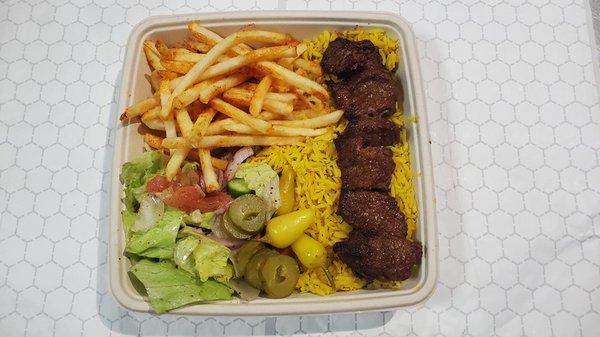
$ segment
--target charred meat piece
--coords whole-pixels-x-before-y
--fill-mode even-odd
[[[354,42],[343,38],[338,38],[331,42],[323,55],[321,65],[324,71],[343,78],[363,69],[368,63],[381,64],[381,57],[378,48],[370,41],[366,40]]]
[[[328,84],[332,91],[336,107],[345,111],[345,116],[350,120],[356,120],[362,118],[388,117],[393,114],[396,108],[396,103],[402,99],[402,91],[390,73],[385,70],[382,66],[370,66],[340,82],[329,82]]]
[[[387,119],[381,118],[373,118],[371,119],[361,119],[355,122],[349,123],[340,138],[351,138],[362,137],[364,141],[364,146],[374,147],[381,146],[390,146],[399,142],[400,136],[400,128]]]
[[[350,190],[388,190],[391,179],[395,166],[392,157],[392,153],[390,149],[385,147],[364,147],[364,139],[359,137],[336,140],[336,148],[338,152],[338,164],[341,170],[341,178],[344,188]]]
[[[422,254],[422,247],[420,243],[410,241],[404,238],[394,237],[378,236],[370,237],[362,235],[360,231],[352,231],[349,238],[344,241],[336,243],[333,248],[342,261],[348,265],[356,274],[369,280],[394,281],[404,280],[410,277],[412,267],[420,262]]]
[[[340,199],[339,212],[343,219],[353,227],[353,231],[359,231],[366,236],[372,236],[395,237],[405,238],[407,234],[407,226],[405,218],[403,214],[400,210],[395,199],[386,193],[371,191],[349,191],[343,190]]]

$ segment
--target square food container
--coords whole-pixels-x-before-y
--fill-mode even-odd
[[[438,270],[436,220],[429,133],[424,101],[424,94],[414,36],[408,24],[397,15],[367,12],[269,11],[178,15],[151,17],[138,24],[133,30],[129,38],[122,74],[118,109],[119,113],[134,102],[150,96],[150,86],[143,75],[150,72],[142,50],[143,40],[160,38],[168,44],[182,41],[188,36],[187,23],[197,21],[222,35],[231,33],[249,24],[254,24],[259,28],[289,33],[298,39],[311,38],[326,30],[346,30],[359,26],[369,28],[384,28],[391,36],[399,38],[401,59],[396,74],[402,83],[404,92],[404,112],[408,115],[417,117],[418,122],[407,125],[411,150],[413,170],[416,174],[414,182],[419,210],[416,234],[417,240],[423,243],[425,253],[417,273],[407,281],[401,290],[362,290],[350,292],[341,292],[328,296],[320,296],[309,294],[295,294],[285,299],[273,299],[261,298],[247,303],[237,299],[199,304],[170,311],[174,314],[243,316],[260,315],[265,316],[319,314],[389,310],[422,302],[432,293],[436,283]],[[151,308],[145,299],[136,292],[128,277],[129,261],[123,256],[125,241],[120,215],[122,208],[122,188],[118,178],[122,164],[133,159],[143,151],[143,140],[137,131],[139,124],[120,125],[116,131],[116,140],[112,175],[111,212],[109,254],[110,286],[113,296],[126,309],[143,312],[151,312]]]

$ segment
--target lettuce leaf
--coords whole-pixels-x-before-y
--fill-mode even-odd
[[[150,151],[144,153],[133,161],[123,164],[120,176],[120,180],[124,187],[125,195],[124,201],[127,210],[136,210],[139,205],[140,198],[145,191],[146,183],[153,177],[159,174],[162,174],[166,166],[169,157],[158,151]]]
[[[214,212],[209,212],[203,213],[198,210],[194,210],[194,211],[184,217],[184,221],[187,225],[191,225],[201,227],[207,229],[211,229],[213,224],[215,220],[215,216]]]
[[[174,260],[176,264],[179,268],[189,272],[190,273],[195,275],[195,263],[194,259],[193,252],[200,242],[198,239],[192,236],[188,236],[177,242],[174,254]]]
[[[149,301],[153,309],[158,313],[160,313],[193,303],[217,300],[230,300],[233,292],[229,287],[213,280],[209,280],[202,282],[187,272],[176,268],[172,263],[164,262],[154,262],[144,259],[137,263],[131,268],[130,272],[138,281],[142,283],[148,296]]]
[[[155,226],[146,232],[142,233],[131,233],[131,234],[126,246],[126,252],[136,254],[145,257],[167,259],[173,259],[177,234],[182,222],[185,212],[172,208],[166,208],[163,216]]]
[[[205,281],[212,277],[218,279],[219,281],[226,282],[233,276],[233,270],[228,264],[229,256],[231,252],[229,248],[213,240],[203,236],[200,240],[200,244],[195,248],[193,253],[197,271],[200,280]]]
[[[131,234],[133,225],[135,222],[137,218],[137,214],[134,212],[130,210],[124,210],[121,212],[122,218],[122,222],[125,235],[126,239],[126,242],[128,242]]]
[[[269,208],[269,215],[271,215],[281,206],[281,200],[279,188],[279,178],[277,172],[272,169],[267,163],[241,163],[235,174],[235,178],[243,178],[250,189],[254,190],[256,195],[262,197],[266,202]]]

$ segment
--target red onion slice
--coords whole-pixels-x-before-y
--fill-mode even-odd
[[[253,155],[254,151],[249,147],[243,147],[234,154],[232,159],[229,163],[225,171],[225,177],[228,182],[234,177],[236,171],[240,164]]]

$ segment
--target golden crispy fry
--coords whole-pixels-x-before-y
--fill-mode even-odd
[[[201,42],[194,40],[188,40],[187,39],[186,44],[189,49],[195,50],[202,53],[206,53],[207,52],[211,49],[211,45]]]
[[[161,107],[160,118],[165,120],[170,116],[172,102],[170,92],[170,87],[169,80],[163,79],[160,83],[159,90],[160,101]]]
[[[155,149],[161,149],[162,147],[162,143],[163,139],[161,137],[148,133],[147,132],[144,136],[144,140],[146,144]]]
[[[196,22],[191,22],[193,23],[188,24],[188,28],[194,38],[195,38],[199,41],[204,43],[210,46],[210,48],[223,40],[221,36],[214,32],[200,25]],[[252,48],[242,43],[231,48],[231,55],[239,55],[244,54],[252,50]]]
[[[159,70],[157,72],[161,79],[165,79],[172,80],[176,78],[180,77],[180,75],[179,73],[168,70]]]
[[[231,47],[241,43],[253,41],[258,42],[262,42],[278,44],[284,44],[293,42],[294,40],[290,35],[286,34],[265,31],[257,30],[252,30],[250,31],[240,31],[232,34],[218,43],[197,63],[184,75],[182,80],[173,91],[172,98],[176,97],[195,82],[207,69],[211,65],[216,62],[217,58],[231,48]]]
[[[292,87],[282,80],[277,78],[273,78],[272,87],[276,92],[283,93],[287,93],[291,91],[292,89]]]
[[[274,120],[270,122],[274,125],[279,125],[291,127],[306,128],[319,128],[331,125],[337,123],[343,115],[343,110],[337,110],[327,114],[312,118],[300,120]]]
[[[215,81],[210,84],[200,88],[199,93],[199,100],[203,103],[208,103],[211,99],[245,81],[251,76],[247,74],[242,72],[238,72],[240,73],[233,74],[229,76]]]
[[[210,124],[207,129],[205,134],[206,136],[213,135],[220,135],[228,132],[225,128],[227,125],[236,123],[235,119],[230,118],[226,118],[218,121],[216,121]]]
[[[220,187],[216,173],[212,164],[211,157],[209,149],[199,149],[198,151],[202,173],[202,177],[204,180],[206,192],[211,193],[209,192],[214,192],[220,189]]]
[[[161,109],[160,105],[155,107],[145,112],[141,117],[142,122],[143,121],[146,121],[155,119],[159,118]]]
[[[170,55],[169,49],[167,45],[163,42],[160,40],[155,41],[156,49],[157,49],[161,58],[169,57]]]
[[[299,98],[311,109],[315,111],[319,111],[323,110],[324,106],[323,102],[319,99],[313,95],[307,93],[301,90],[297,89],[296,92],[297,93]]]
[[[300,58],[297,58],[293,61],[293,65],[308,72],[317,76],[322,76],[322,69],[320,65],[316,62],[315,62]]]
[[[167,137],[162,140],[162,144],[160,145],[164,148],[169,149],[183,149],[190,148],[193,146],[192,145],[188,139],[184,137]]]
[[[176,149],[171,151],[171,156],[167,164],[165,171],[166,178],[171,182],[176,176],[179,170],[181,165],[186,158],[190,149],[186,148],[184,149]]]
[[[216,114],[216,111],[212,108],[208,108],[199,115],[195,122],[193,126],[190,134],[188,138],[189,138],[192,143],[197,143],[207,132],[210,124],[212,120]]]
[[[204,54],[194,53],[187,50],[184,50],[187,52],[173,51],[172,52],[172,56],[171,60],[175,61],[196,63],[200,61],[204,56]]]
[[[238,121],[239,122],[249,126],[254,129],[260,132],[265,132],[271,127],[270,123],[260,119],[253,117],[247,113],[232,105],[218,98],[215,98],[209,102],[209,105],[218,111]]]
[[[151,74],[146,74],[144,75],[145,77],[148,81],[151,87],[152,91],[153,92],[154,92],[158,91],[160,83],[161,77],[159,72],[161,72],[159,70],[155,70],[150,73]]]
[[[259,83],[251,99],[249,107],[249,111],[252,116],[258,116],[262,109],[266,94],[268,92],[272,82],[272,78],[269,76],[265,76]]]
[[[327,133],[327,128],[320,128],[316,129],[291,127],[279,125],[274,125],[271,129],[266,132],[265,135],[272,136],[301,136],[312,137],[321,135]],[[225,128],[229,131],[242,134],[257,134],[256,130],[253,129],[243,124],[237,123],[236,124],[226,125]]]
[[[213,65],[208,68],[195,79],[199,81],[233,72],[235,70],[256,62],[275,59],[288,56],[295,55],[295,48],[292,46],[278,46],[274,47],[267,47],[254,50],[245,54],[234,57]]]
[[[163,70],[164,68],[161,63],[160,60],[160,54],[156,47],[156,45],[151,41],[148,40],[144,41],[144,52],[147,60],[150,66],[155,70]]]
[[[131,106],[127,108],[123,114],[122,114],[120,119],[123,120],[133,118],[144,113],[145,112],[159,105],[161,100],[156,96],[151,97],[138,102]]]
[[[225,170],[226,169],[228,165],[228,161],[219,158],[211,157],[211,160],[213,167],[221,170]]]
[[[201,148],[239,147],[242,146],[261,146],[284,145],[289,145],[304,141],[305,137],[284,137],[262,136],[254,136],[222,135],[216,135],[214,136],[206,136],[202,138],[198,145]]]
[[[143,123],[149,128],[153,130],[165,131],[165,126],[164,121],[161,121],[163,120],[157,118],[157,119],[142,120]]]
[[[287,103],[294,104],[298,98],[297,94],[291,93],[267,92],[265,98],[268,99],[279,101]],[[245,97],[252,96],[257,87],[257,83],[245,82],[229,90],[237,94],[243,95]]]
[[[323,100],[329,100],[329,95],[326,89],[319,84],[307,78],[301,76],[288,69],[273,62],[262,61],[257,63],[257,67],[262,71],[275,77],[283,81],[292,86],[302,90]]]
[[[250,106],[252,97],[253,96],[252,92],[241,89],[233,88],[223,93],[223,99],[229,102],[234,105],[242,107],[246,107]],[[263,110],[264,110],[280,114],[287,114],[292,112],[294,107],[293,102],[283,102],[272,98],[274,97],[273,93],[267,93],[265,99],[263,103]]]
[[[176,110],[175,115],[176,120],[180,131],[183,136],[188,138],[192,135],[191,134],[194,124],[191,119],[186,109],[184,108],[185,109],[180,109]]]
[[[282,58],[277,61],[277,65],[278,64],[288,69],[292,70],[294,61],[297,58],[292,57],[288,57],[286,58]]]
[[[193,67],[195,63],[176,61],[175,61],[163,59],[162,58],[161,63],[165,69],[178,74],[185,74],[189,72]]]
[[[167,137],[177,137],[177,128],[174,120],[173,117],[170,117],[170,118],[164,121],[166,138]]]

